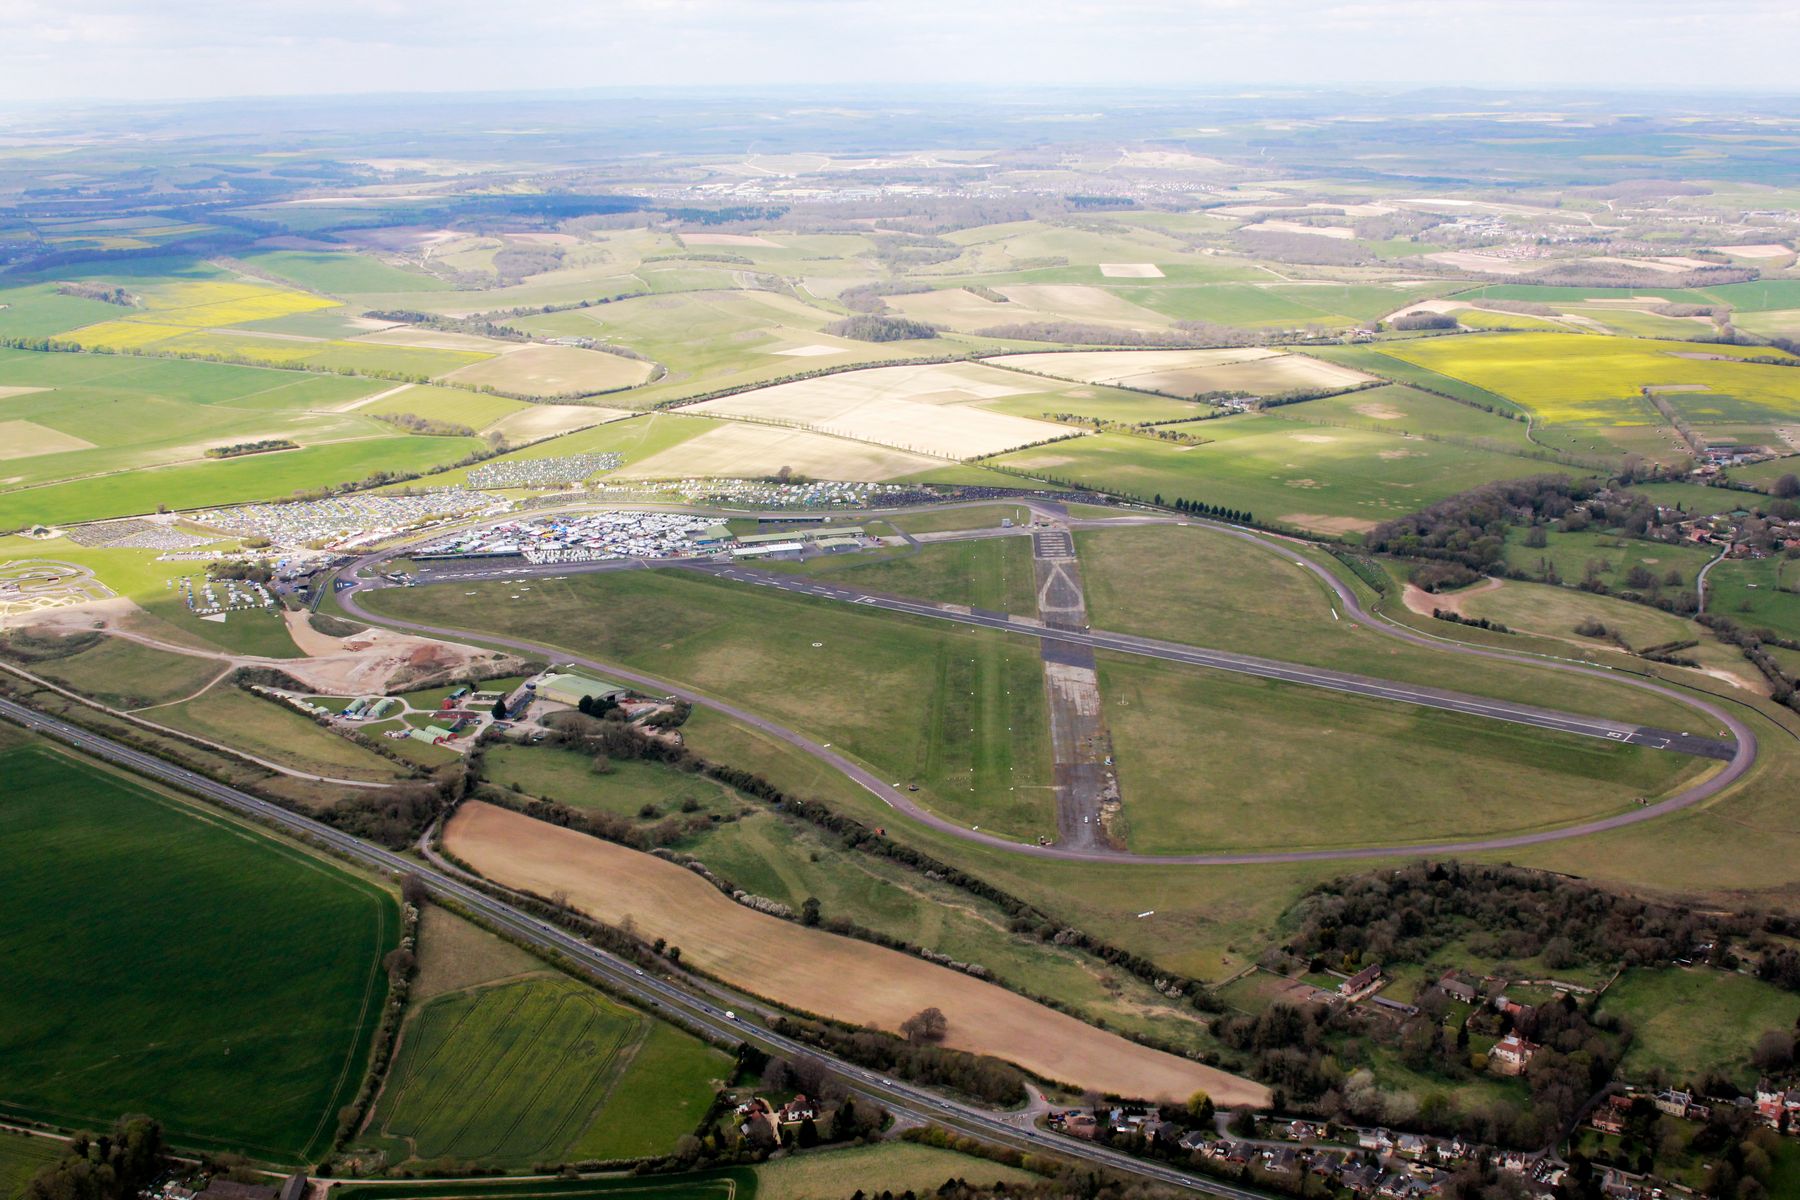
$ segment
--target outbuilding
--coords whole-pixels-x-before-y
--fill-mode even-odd
[[[574,706],[579,704],[583,698],[617,700],[629,694],[629,689],[609,682],[571,673],[548,674],[537,681],[535,692],[537,696],[549,701]]]

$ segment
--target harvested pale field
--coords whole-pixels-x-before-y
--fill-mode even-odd
[[[630,920],[641,938],[663,938],[682,948],[683,961],[746,990],[799,1010],[896,1032],[903,1021],[929,1005],[941,1009],[948,1018],[947,1046],[1000,1057],[1043,1077],[1103,1092],[1178,1100],[1204,1088],[1219,1105],[1266,1105],[1269,1095],[1262,1085],[1171,1055],[1153,1051],[967,975],[895,951],[770,917],[734,903],[694,873],[669,862],[474,800],[463,805],[445,831],[446,848],[489,878],[545,895],[561,892],[578,908],[609,924]]]
[[[1245,347],[1217,349],[1053,352],[1009,355],[997,360],[1003,364],[1080,383],[1113,385],[1127,382],[1135,376],[1154,373],[1191,370],[1277,357],[1282,352],[1263,348]]]
[[[1164,278],[1164,272],[1153,263],[1101,263],[1099,267],[1102,277],[1113,278]]]
[[[684,232],[679,235],[683,241],[690,245],[707,246],[770,247],[778,248],[780,244],[759,235],[751,235],[724,233],[692,233]]]
[[[1312,209],[1332,209],[1340,211],[1348,217],[1385,215],[1396,211],[1393,207],[1377,203],[1349,204],[1331,204],[1315,202],[1307,204],[1254,204],[1226,206],[1207,210],[1209,214],[1255,218],[1281,213],[1302,213]]]
[[[442,377],[447,380],[479,386],[492,386],[499,391],[532,396],[587,395],[635,386],[648,380],[654,368],[652,363],[603,352],[575,347],[532,344],[482,362],[471,364]]]
[[[94,444],[83,439],[27,420],[0,421],[0,460],[19,458],[73,451],[93,449]]]
[[[1105,383],[1180,396],[1192,396],[1215,391],[1234,391],[1257,395],[1270,395],[1297,389],[1350,387],[1367,381],[1371,377],[1350,368],[1303,356],[1268,350],[1233,349],[1229,350],[1081,352],[1064,355],[1053,354],[1012,356],[1005,360],[1028,370],[1071,377],[1071,370],[1082,374],[1081,382]],[[1085,360],[1068,367],[1058,364],[1061,359]]]
[[[1355,232],[1351,227],[1337,226],[1317,226],[1299,222],[1276,219],[1263,221],[1244,227],[1243,232],[1257,233],[1264,232],[1311,235],[1340,240],[1350,240],[1355,238]]]
[[[1553,263],[1543,259],[1523,259],[1505,258],[1468,251],[1447,251],[1426,255],[1426,259],[1465,271],[1501,275],[1523,275],[1547,269]]]
[[[1002,452],[1067,434],[1065,427],[1033,419],[992,412],[973,406],[975,402],[1028,393],[1034,389],[1024,378],[974,364],[938,364],[879,368],[792,382],[708,401],[682,410],[711,416],[786,421],[809,430],[944,457],[961,459]]]
[[[0,386],[0,400],[10,399],[16,397],[54,390],[48,387],[26,386]]]
[[[631,411],[594,406],[563,404],[534,404],[504,417],[488,428],[504,435],[510,443],[521,443],[563,434],[634,415]]]
[[[414,326],[401,325],[383,329],[354,338],[356,342],[455,350],[468,350],[491,354],[501,354],[517,350],[517,343],[474,335]]]
[[[1736,257],[1751,258],[1776,258],[1789,256],[1795,253],[1794,249],[1786,245],[1770,243],[1766,244],[1729,246],[1725,245],[1709,247],[1713,251]]]
[[[785,466],[795,473],[827,480],[875,482],[943,467],[946,460],[806,431],[734,420],[614,471],[608,479],[679,479],[693,477],[743,478],[773,475]]]
[[[1095,285],[1006,285],[994,289],[1008,298],[1006,302],[993,302],[960,287],[884,297],[886,304],[907,317],[941,325],[960,332],[968,332],[1004,325],[1070,321],[1138,329],[1161,329],[1171,325],[1168,317],[1126,301]]]

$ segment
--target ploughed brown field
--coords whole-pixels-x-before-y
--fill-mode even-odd
[[[446,829],[445,848],[494,881],[545,895],[563,891],[572,905],[613,925],[630,918],[639,936],[680,945],[684,962],[746,990],[793,1009],[897,1032],[902,1022],[927,1006],[937,1006],[948,1016],[947,1046],[1008,1060],[1042,1077],[1083,1088],[1155,1099],[1181,1099],[1205,1089],[1220,1106],[1268,1104],[1268,1090],[1255,1082],[1176,1056],[1149,1049],[972,977],[904,954],[757,913],[732,901],[694,873],[672,863],[491,805],[466,802]]]

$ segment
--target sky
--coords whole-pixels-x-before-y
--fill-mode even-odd
[[[1155,0],[591,0],[546,4],[473,0],[0,0],[0,101],[11,102],[658,86],[1085,84],[1205,87],[1244,84],[1459,84],[1497,89],[1552,86],[1800,92],[1793,47],[1800,45],[1800,4],[1792,0]]]

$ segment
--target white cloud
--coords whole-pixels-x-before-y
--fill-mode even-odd
[[[602,0],[560,5],[501,5],[489,0],[73,0],[0,0],[0,99],[139,97],[677,84],[1093,83],[1202,85],[1239,82],[1539,84],[1793,88],[1790,48],[1800,36],[1800,6],[1785,0],[1739,0],[1726,20],[1692,0],[1006,0]]]

